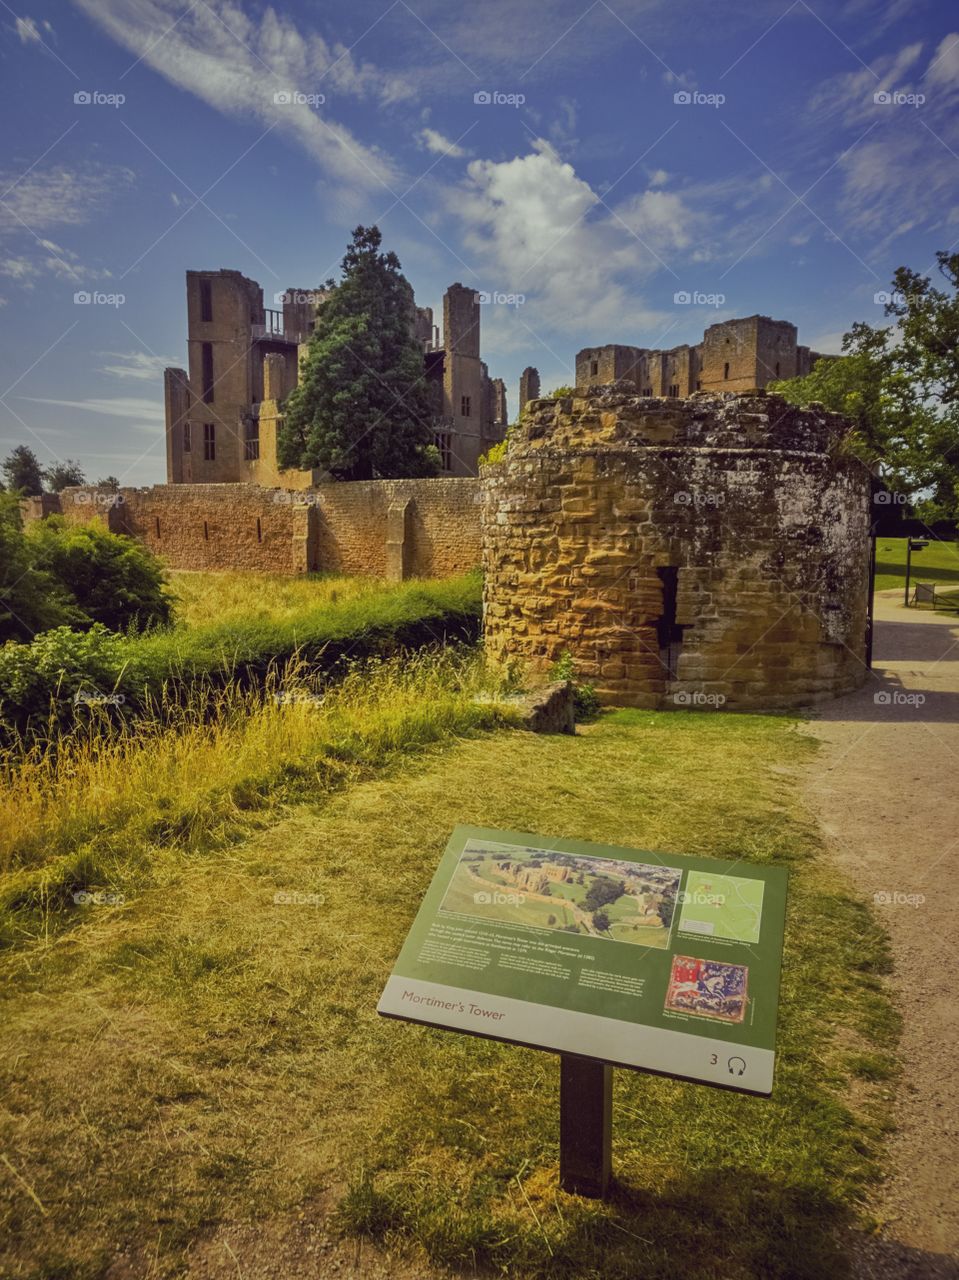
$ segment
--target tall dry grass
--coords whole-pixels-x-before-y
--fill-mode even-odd
[[[198,685],[189,699],[170,708],[159,698],[151,714],[125,727],[98,723],[96,707],[83,734],[72,731],[25,751],[14,748],[0,754],[0,938],[9,941],[49,930],[54,919],[73,908],[76,894],[99,889],[127,893],[150,881],[164,855],[214,848],[264,820],[263,814],[288,800],[327,790],[391,758],[444,738],[510,722],[513,714],[497,698],[497,686],[476,649],[452,648],[354,664],[336,684],[321,685],[296,658],[270,671],[262,689],[243,688],[235,681],[217,689]]]

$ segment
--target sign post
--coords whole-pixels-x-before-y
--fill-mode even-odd
[[[787,874],[782,867],[625,849],[586,842],[463,826],[455,829],[377,1005],[382,1015],[550,1051],[560,1054],[560,1179],[563,1189],[586,1196],[605,1197],[611,1177],[612,1067],[617,1065],[759,1095],[772,1091]]]
[[[595,1198],[605,1198],[611,1178],[612,1120],[612,1069],[610,1065],[563,1053],[560,1058],[560,1185],[565,1192]]]

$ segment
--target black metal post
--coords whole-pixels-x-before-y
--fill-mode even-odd
[[[871,542],[867,612],[866,653],[866,668],[871,670],[873,665],[874,619],[874,605],[877,541],[875,524],[871,531]]]
[[[905,591],[904,606],[909,608],[909,589],[911,569],[912,537],[907,538],[907,555],[906,574]]]
[[[608,1192],[611,1171],[612,1067],[608,1064],[564,1054],[560,1058],[560,1185],[566,1192],[594,1198],[604,1198]]]

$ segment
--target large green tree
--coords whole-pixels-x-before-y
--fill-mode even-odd
[[[879,328],[859,321],[843,338],[843,355],[835,360],[820,360],[808,376],[772,384],[770,388],[798,405],[820,400],[827,408],[847,414],[857,424],[852,446],[865,462],[878,462],[883,479],[891,488],[911,496],[921,517],[928,521],[959,518],[959,254],[937,253],[937,262],[947,288],[936,287],[931,279],[903,266],[896,271],[885,312],[895,323]]]
[[[343,480],[435,475],[440,459],[433,443],[431,408],[424,373],[423,352],[412,335],[412,292],[394,252],[380,253],[381,234],[377,227],[357,227],[342,263],[342,278],[338,284],[329,283],[330,295],[320,309],[297,386],[285,402],[277,450],[282,466],[322,469]]]
[[[18,493],[31,496],[41,494],[43,487],[43,472],[35,453],[28,446],[20,445],[13,449],[0,466],[6,481],[7,488]]]

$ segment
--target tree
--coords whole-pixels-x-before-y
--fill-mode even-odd
[[[9,489],[22,495],[33,496],[40,494],[43,489],[43,473],[35,453],[27,446],[19,445],[9,454],[0,467],[5,477]]]
[[[86,483],[85,475],[79,462],[68,459],[64,462],[58,462],[44,471],[44,477],[51,491],[55,493],[59,493],[68,486],[82,485]]]
[[[600,909],[593,912],[592,921],[594,928],[602,932],[608,931],[610,926],[610,919],[606,909]]]
[[[80,615],[75,624],[86,628],[98,622],[114,631],[133,626],[140,629],[168,623],[173,616],[161,562],[145,547],[131,538],[109,532],[94,524],[69,526],[58,516],[34,524],[27,537],[35,566],[62,585],[74,602]]]
[[[36,567],[31,547],[24,533],[17,494],[0,494],[0,642],[12,639],[27,641],[39,632],[58,626],[76,622],[79,617],[66,590],[51,574]]]
[[[100,478],[95,483],[96,487],[106,489],[113,492],[117,492],[120,487],[120,480],[116,477],[112,475]]]
[[[381,233],[377,227],[357,227],[342,263],[342,281],[328,283],[329,295],[319,312],[297,386],[284,403],[278,450],[282,466],[325,469],[340,480],[436,475],[440,457],[433,443],[432,413],[424,371],[423,353],[413,336],[411,322],[413,295],[394,252],[380,253]]]
[[[936,259],[948,289],[935,288],[930,279],[902,266],[896,271],[885,311],[896,323],[882,328],[858,321],[843,338],[843,355],[835,360],[820,360],[808,376],[769,385],[771,389],[797,405],[820,400],[827,408],[851,416],[856,428],[849,447],[868,464],[878,463],[883,480],[890,489],[912,495],[920,515],[928,522],[959,515],[959,256],[940,251]]]
[[[586,909],[594,912],[619,898],[625,891],[624,883],[605,876],[596,876],[591,882],[583,899],[583,904]]]

